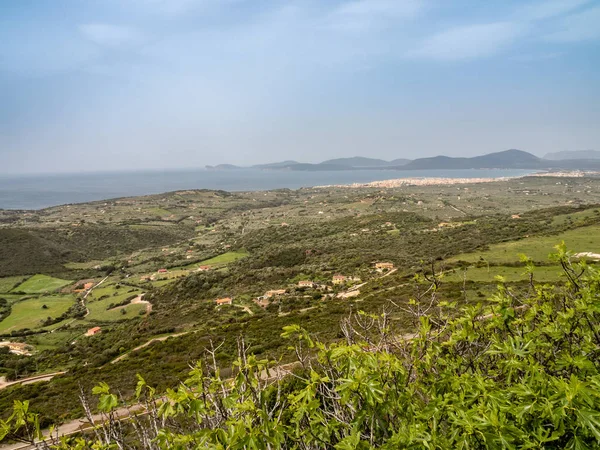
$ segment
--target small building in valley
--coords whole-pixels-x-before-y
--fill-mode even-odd
[[[332,283],[335,285],[337,285],[345,283],[347,279],[347,277],[342,275],[335,275],[334,277],[333,275]]]
[[[0,347],[7,347],[10,353],[23,356],[31,356],[31,347],[25,343],[21,343],[4,341],[0,341]]]
[[[232,303],[232,298],[228,297],[224,297],[226,298],[220,298],[215,300],[215,303],[218,305],[216,306],[225,305],[231,305]]]
[[[264,295],[265,298],[270,298],[276,296],[284,295],[286,292],[286,290],[284,289],[280,289],[278,290],[271,290],[267,291]]]
[[[378,270],[389,270],[394,269],[394,264],[389,262],[378,262],[377,264],[376,262],[375,268]]]
[[[85,335],[88,336],[93,336],[97,334],[101,333],[101,327],[95,327],[88,329]]]
[[[198,267],[198,271],[209,271],[211,268],[211,266],[206,265],[202,265]]]
[[[298,282],[298,287],[313,287],[314,284],[313,281],[307,280],[302,280]]]
[[[269,300],[263,296],[264,297],[260,297],[253,299],[253,302],[260,307],[264,309],[265,308],[270,304]]]
[[[166,273],[169,271],[165,268],[162,268],[158,270],[158,273]]]

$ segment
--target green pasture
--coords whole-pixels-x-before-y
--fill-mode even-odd
[[[111,299],[105,299],[105,300],[93,302],[88,305],[90,313],[86,318],[87,321],[102,322],[118,321],[138,317],[140,312],[146,310],[146,304],[130,304],[126,306],[116,308],[109,310],[105,309],[112,303],[113,303]],[[121,313],[124,309],[125,314]]]
[[[0,293],[7,293],[11,291],[14,287],[22,283],[27,277],[21,276],[13,276],[11,277],[6,277],[0,278]]]
[[[490,245],[489,251],[461,254],[451,259],[454,261],[476,262],[481,260],[500,265],[507,263],[516,262],[520,260],[519,255],[524,254],[533,260],[546,262],[548,259],[548,255],[555,252],[554,246],[564,241],[568,249],[574,253],[583,252],[587,252],[600,253],[600,226],[596,225],[574,229],[552,236],[539,236],[498,244]]]
[[[132,295],[137,295],[141,293],[141,291],[137,289],[130,286],[122,286],[118,289],[115,284],[111,284],[113,285],[103,286],[97,289],[94,289],[88,298],[88,302],[86,303],[91,303],[105,296],[109,296],[107,300],[112,300],[108,303],[117,303]]]
[[[161,287],[174,282],[176,279],[172,278],[174,279],[167,279],[152,281],[150,282],[152,286],[157,287]]]
[[[13,304],[10,316],[0,322],[0,333],[5,333],[26,328],[32,329],[41,327],[41,322],[49,317],[55,318],[61,315],[65,312],[74,304],[75,300],[73,296],[69,295],[48,295],[37,298],[33,298],[17,302]],[[43,309],[43,305],[47,305],[47,309]]]
[[[576,224],[585,223],[586,220],[592,219],[596,219],[600,218],[600,209],[595,208],[568,214],[564,214],[553,217],[552,222],[553,225],[562,225],[568,223],[572,223]]]
[[[151,208],[144,210],[148,213],[157,216],[165,217],[163,216],[169,216],[173,214],[172,212],[162,208],[156,207],[155,208]]]
[[[75,270],[87,270],[92,269],[97,266],[102,266],[111,264],[111,261],[93,260],[94,261],[80,262],[71,262],[64,264],[64,267]]]
[[[452,272],[445,274],[443,278],[444,282],[462,283],[465,278],[467,281],[483,283],[492,283],[496,281],[495,276],[503,276],[507,282],[512,282],[528,280],[529,276],[525,271],[525,267],[489,266],[491,267],[467,267],[465,275],[465,269],[456,269]],[[535,268],[534,275],[534,280],[541,282],[547,282],[559,280],[563,270],[558,266],[542,266]]]
[[[0,298],[4,298],[5,299],[10,303],[29,297],[33,297],[20,294],[10,294],[0,293]]]
[[[141,291],[126,292],[130,289],[124,288],[120,288],[118,295],[112,295],[105,299],[89,301],[86,305],[91,313],[85,319],[89,321],[115,321],[134,318],[139,314],[139,311],[146,309],[146,304],[131,304],[121,307],[117,307],[110,310],[106,309],[112,304],[116,304],[122,302],[127,298],[134,295],[138,295],[142,293]],[[120,311],[125,310],[125,315]]]
[[[51,333],[47,333],[34,335],[27,338],[27,343],[35,347],[36,351],[52,350],[69,343],[82,334],[81,329],[70,329],[68,330],[61,330]]]
[[[189,275],[190,271],[189,269],[171,269],[166,273],[156,273],[155,276],[157,280],[163,280],[168,279],[170,280],[183,277]]]
[[[15,292],[22,292],[34,294],[41,293],[49,293],[72,283],[72,281],[60,279],[40,274],[38,274],[31,277],[12,290]]]
[[[92,290],[88,297],[88,301],[102,297],[106,295],[111,296],[122,291],[122,289],[124,293],[129,288],[123,287],[117,289],[115,284],[102,284],[101,286]]]
[[[243,250],[239,251],[231,251],[203,261],[185,266],[181,267],[181,269],[191,269],[196,268],[203,265],[212,266],[220,266],[228,264],[245,257],[249,255],[249,253]]]

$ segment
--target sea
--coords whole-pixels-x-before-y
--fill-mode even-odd
[[[0,209],[19,210],[36,210],[59,205],[161,193],[179,190],[202,189],[233,191],[255,191],[285,188],[294,189],[305,187],[372,182],[392,179],[441,177],[446,178],[493,178],[522,176],[532,172],[531,170],[478,169],[466,170],[360,170],[311,172],[243,169],[239,170],[214,170],[196,169],[189,170],[90,173],[43,175],[0,175]]]

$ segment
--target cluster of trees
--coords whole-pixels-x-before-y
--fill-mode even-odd
[[[533,277],[525,296],[500,283],[497,293],[487,303],[463,308],[437,299],[438,280],[429,277],[408,307],[418,326],[416,334],[398,335],[387,313],[353,315],[342,322],[344,341],[327,344],[315,339],[299,325],[286,326],[281,336],[295,342],[296,364],[287,365],[253,357],[243,339],[238,340],[238,357],[229,376],[220,371],[216,356],[221,350],[212,346],[179,387],[160,396],[140,375],[135,391],[136,405],[128,408],[134,418],[126,423],[119,420],[120,397],[102,382],[94,390],[103,420],[94,419],[86,396],[81,396],[87,417],[95,426],[90,436],[51,441],[56,448],[189,449],[193,448],[266,449],[321,449],[420,448],[505,449],[527,448],[564,449],[588,449],[600,447],[600,271],[572,264],[563,245],[554,256],[563,268],[566,281],[562,286],[535,284]],[[13,415],[0,424],[0,436],[31,441],[38,433],[38,417],[29,411],[27,403],[16,402]]]
[[[0,321],[9,316],[11,312],[11,306],[7,299],[0,297]]]
[[[10,353],[10,349],[8,347],[4,346],[0,348],[0,371],[7,381],[11,381],[23,376],[26,376],[35,372],[38,368],[36,361],[30,358],[24,358],[21,356]]]
[[[120,252],[126,253],[153,246],[167,245],[193,237],[194,231],[191,225],[179,224],[175,226],[154,227],[140,229],[108,224],[106,225],[87,225],[79,227],[25,228],[0,228],[0,276],[4,276],[41,273],[53,273],[69,277],[69,271],[63,267],[63,263],[106,259]],[[88,274],[93,276],[93,271]]]

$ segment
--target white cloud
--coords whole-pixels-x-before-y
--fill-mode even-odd
[[[142,34],[133,28],[108,24],[94,23],[84,24],[78,26],[81,33],[89,40],[99,45],[111,47],[119,47],[139,44],[142,42],[143,38]]]
[[[545,0],[545,1],[527,4],[518,10],[519,17],[524,20],[541,20],[563,15],[581,7],[586,4],[590,3],[590,0]]]
[[[564,42],[566,43],[600,39],[600,6],[598,6],[566,17],[560,21],[559,29],[545,36],[546,40],[554,42]]]
[[[525,33],[525,26],[512,22],[497,22],[495,23],[471,25],[453,28],[434,35],[428,38],[417,48],[407,53],[408,57],[428,59],[443,61],[464,60],[492,55],[513,43]]]

